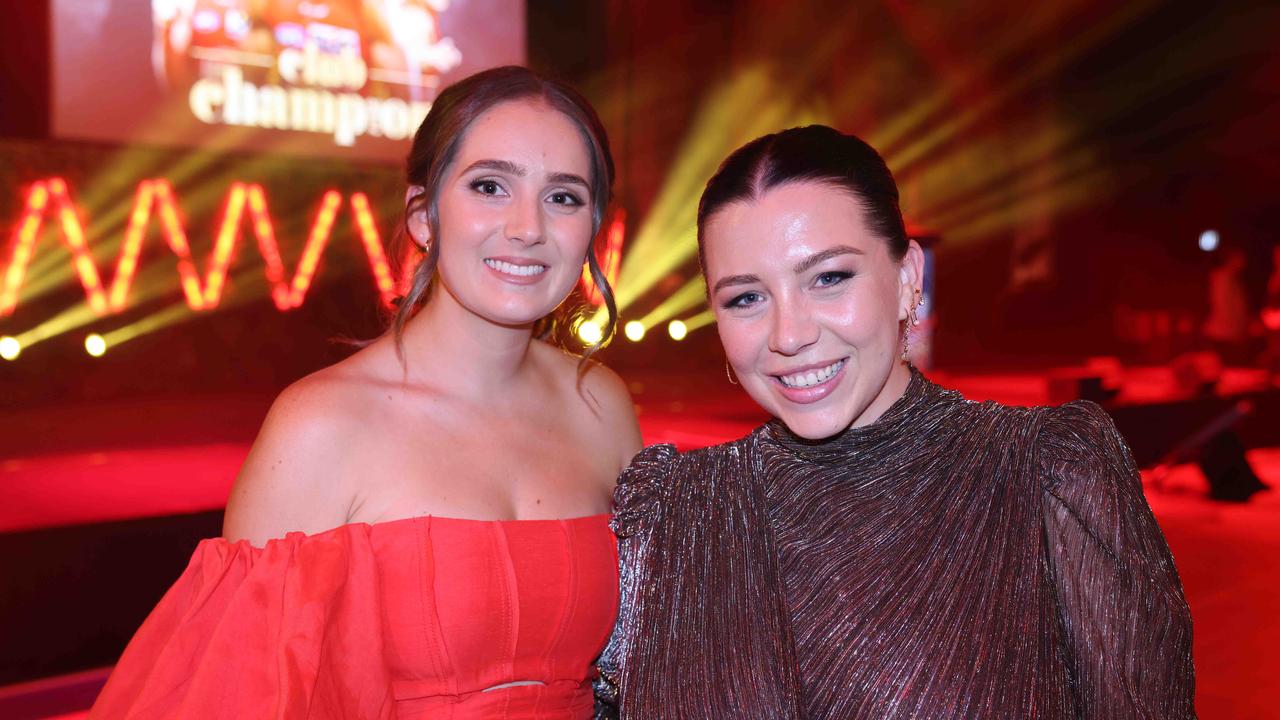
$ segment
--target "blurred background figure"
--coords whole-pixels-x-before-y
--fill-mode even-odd
[[[1208,312],[1203,331],[1206,339],[1228,365],[1248,365],[1255,359],[1252,346],[1252,332],[1258,325],[1250,305],[1246,285],[1247,257],[1241,249],[1233,247],[1223,251],[1216,265],[1209,273]]]
[[[1280,378],[1280,240],[1272,246],[1271,257],[1271,271],[1267,286],[1266,297],[1261,315],[1261,322],[1266,342],[1265,366],[1273,376]]]

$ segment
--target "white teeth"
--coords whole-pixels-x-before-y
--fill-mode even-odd
[[[548,269],[546,265],[535,265],[521,266],[494,259],[484,259],[486,265],[505,274],[520,276],[531,276],[540,274]]]
[[[780,377],[781,383],[790,388],[808,388],[831,379],[844,365],[845,360],[841,360],[819,370],[799,373]]]

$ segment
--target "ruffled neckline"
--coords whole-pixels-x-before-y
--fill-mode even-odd
[[[831,437],[819,440],[810,440],[797,436],[777,417],[764,425],[765,436],[788,452],[806,460],[829,463],[847,461],[851,456],[872,450],[883,452],[886,447],[908,439],[907,429],[918,424],[925,413],[943,401],[961,399],[958,393],[944,389],[930,381],[915,366],[910,366],[911,377],[903,393],[875,422],[859,427],[850,427]]]

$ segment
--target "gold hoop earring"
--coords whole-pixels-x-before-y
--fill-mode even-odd
[[[734,385],[738,385],[739,383],[733,373],[727,359],[725,363],[725,368],[726,376],[729,382]]]

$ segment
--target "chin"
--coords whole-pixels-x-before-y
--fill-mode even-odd
[[[541,306],[537,309],[521,308],[501,308],[495,309],[491,312],[481,312],[480,314],[493,323],[506,326],[519,326],[530,325],[553,313],[558,306]]]
[[[562,304],[563,300],[549,297],[532,297],[511,292],[504,297],[491,295],[478,302],[464,304],[471,312],[495,324],[507,326],[520,326],[532,324],[552,313]]]
[[[792,402],[780,396],[771,379],[746,383],[745,389],[760,406],[784,424],[790,432],[800,438],[814,441],[826,439],[844,431],[852,424],[854,417],[846,388],[837,388],[835,393],[814,403],[806,404]]]
[[[515,325],[532,323],[556,311],[566,300],[572,287],[564,292],[546,292],[535,295],[516,293],[511,293],[503,297],[491,297],[481,306],[488,310],[484,314],[497,322]]]

